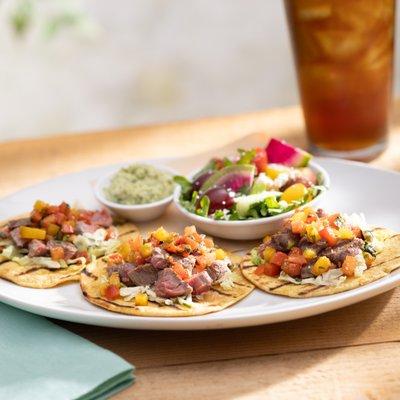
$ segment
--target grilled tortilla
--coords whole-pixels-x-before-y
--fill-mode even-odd
[[[311,284],[296,284],[281,280],[277,277],[272,277],[265,275],[255,275],[256,266],[251,263],[249,256],[244,257],[241,263],[241,269],[244,276],[262,290],[269,293],[298,298],[314,297],[335,294],[356,288],[377,280],[386,276],[396,269],[400,267],[400,234],[387,229],[379,228],[372,230],[377,238],[385,243],[382,251],[378,254],[371,267],[364,271],[360,277],[347,277],[345,281],[335,286],[318,286]]]
[[[144,306],[136,306],[133,301],[126,301],[123,299],[119,299],[111,301],[102,296],[100,292],[101,282],[107,281],[107,274],[106,269],[107,265],[103,259],[98,259],[94,268],[86,268],[81,274],[81,287],[84,297],[93,304],[108,310],[119,313],[138,316],[161,317],[180,317],[202,315],[222,310],[238,302],[249,294],[255,287],[244,278],[240,271],[239,264],[235,262],[232,272],[233,287],[229,289],[224,289],[218,284],[214,284],[208,292],[200,296],[200,300],[194,300],[194,305],[190,307],[177,304],[175,305],[165,305],[149,301],[148,305]],[[229,256],[234,263],[233,256]]]
[[[0,277],[21,286],[33,288],[51,288],[66,283],[79,281],[81,272],[85,266],[80,264],[75,264],[71,265],[66,268],[54,269],[47,268],[41,265],[35,265],[34,263],[26,265],[21,265],[16,262],[5,259],[2,257],[0,260]],[[137,231],[137,227],[130,223],[122,223],[124,224],[114,225],[118,228],[119,238],[135,234]],[[0,223],[0,226],[4,226],[9,220]],[[18,216],[18,218],[21,218],[28,215]],[[11,218],[11,220],[17,218]]]

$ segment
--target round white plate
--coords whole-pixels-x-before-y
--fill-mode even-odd
[[[133,329],[184,330],[215,329],[250,326],[295,319],[318,314],[356,303],[394,288],[400,281],[400,269],[386,277],[363,287],[346,292],[329,296],[306,299],[294,299],[268,294],[255,289],[249,296],[237,304],[220,312],[202,316],[178,318],[138,317],[113,313],[96,307],[85,301],[77,284],[73,284],[51,289],[32,289],[20,287],[4,280],[0,280],[0,300],[5,303],[38,314],[63,320],[88,324]],[[371,225],[384,226],[400,232],[400,221],[398,204],[400,181],[400,174],[372,168],[364,164],[327,159],[317,159],[329,172],[331,179],[331,189],[322,206],[330,210],[338,210],[346,212],[364,212]],[[114,170],[118,166],[114,165],[87,170],[56,178],[25,189],[5,198],[0,201],[0,218],[4,219],[25,212],[30,209],[34,201],[39,198],[51,202],[67,201],[71,203],[77,201],[84,207],[98,207],[93,194],[92,188],[96,179]],[[177,226],[177,215],[171,207],[168,214],[163,220],[164,227]],[[174,167],[177,160],[153,160],[153,162]],[[139,226],[145,230],[157,227],[157,219],[150,224]],[[179,219],[178,226],[183,227],[187,221]],[[243,247],[251,245],[244,242]]]

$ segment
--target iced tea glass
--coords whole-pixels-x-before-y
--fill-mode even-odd
[[[304,116],[311,149],[318,154],[363,160],[372,159],[384,150],[387,140],[392,94],[395,0],[285,0],[286,11],[291,33]]]

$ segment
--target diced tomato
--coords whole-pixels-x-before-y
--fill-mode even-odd
[[[306,258],[302,255],[289,255],[288,260],[286,260],[290,263],[293,263],[301,265],[301,266],[307,263],[307,262]]]
[[[309,214],[311,215],[308,215],[306,219],[306,223],[309,224],[309,223],[317,221],[318,218],[317,215],[313,214]]]
[[[173,270],[181,279],[186,280],[189,278],[189,275],[185,268],[180,263],[176,262],[175,262],[173,263],[172,264],[172,268]]]
[[[107,299],[108,300],[113,301],[111,300],[116,300],[119,296],[119,288],[115,285],[108,285],[106,289],[105,290],[105,296]]]
[[[268,161],[267,159],[267,155],[265,149],[261,148],[256,148],[256,154],[253,160],[254,163],[257,169],[258,173],[265,172],[267,168]]]
[[[298,247],[294,247],[290,250],[289,255],[290,256],[297,256],[302,255],[302,250]]]
[[[134,259],[134,263],[137,265],[142,265],[146,263],[145,258],[144,258],[139,254],[141,253],[136,253]]]
[[[52,205],[48,205],[47,209],[46,207],[46,212],[48,215],[57,213],[58,211],[58,206]]]
[[[259,276],[264,275],[265,269],[265,264],[262,264],[258,266],[257,267],[255,271],[255,274]]]
[[[66,221],[62,223],[62,226],[61,231],[66,234],[73,234],[74,232],[74,227],[71,221]]]
[[[210,248],[214,247],[214,243],[212,238],[208,237],[207,237],[202,241],[204,241],[204,245],[209,248]],[[201,237],[200,237],[198,241],[201,242]]]
[[[57,261],[63,259],[64,259],[64,250],[61,246],[57,246],[50,249],[51,258],[55,261]]]
[[[339,213],[336,213],[331,215],[327,217],[330,226],[337,229],[339,226],[337,224],[337,220],[340,215]]]
[[[285,253],[277,251],[272,257],[270,260],[270,263],[280,266],[282,265],[285,260],[286,260],[288,256]]]
[[[62,202],[58,207],[58,211],[63,214],[66,215],[68,214],[70,210],[70,206],[65,202]]]
[[[302,221],[292,221],[291,224],[291,228],[293,233],[298,234],[302,234],[305,230],[305,223]]]
[[[93,214],[92,212],[85,210],[80,210],[76,213],[78,214],[77,218],[82,221],[88,224],[91,224],[91,218]]]
[[[320,234],[321,238],[325,240],[329,246],[333,246],[337,243],[337,239],[334,233],[331,228],[327,227],[319,231],[319,236]]]
[[[276,276],[280,273],[281,268],[277,265],[269,263],[265,264],[264,265],[264,274],[271,277]]]
[[[54,214],[56,219],[56,223],[61,226],[66,219],[66,217],[63,213],[57,212],[58,213]]]
[[[184,252],[186,249],[186,245],[184,244],[180,244],[178,245],[174,243],[164,243],[163,247],[167,252],[175,254]]]
[[[114,253],[110,255],[109,254],[107,261],[108,259],[108,264],[111,265],[123,263],[124,261],[123,257],[118,253]]]
[[[286,261],[286,262],[283,263],[281,268],[284,272],[293,277],[296,277],[300,275],[301,269],[302,268],[301,264],[298,264]]]
[[[37,223],[41,221],[42,217],[42,216],[41,212],[37,210],[33,210],[30,216],[31,221],[35,223]]]
[[[56,224],[56,218],[54,214],[51,214],[45,217],[41,220],[41,226],[47,229],[50,224]]]
[[[198,272],[202,272],[206,267],[207,266],[206,261],[207,261],[205,256],[201,256],[201,255],[196,257],[196,269]]]

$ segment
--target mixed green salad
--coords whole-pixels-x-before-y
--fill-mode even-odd
[[[322,177],[315,173],[308,165],[312,156],[305,151],[278,139],[271,139],[265,148],[256,148],[248,150],[239,149],[234,157],[226,158],[213,158],[190,180],[182,176],[174,176],[175,182],[181,186],[180,204],[189,212],[216,220],[241,220],[262,218],[276,215],[290,211],[312,200],[320,193],[326,189],[323,185]]]

